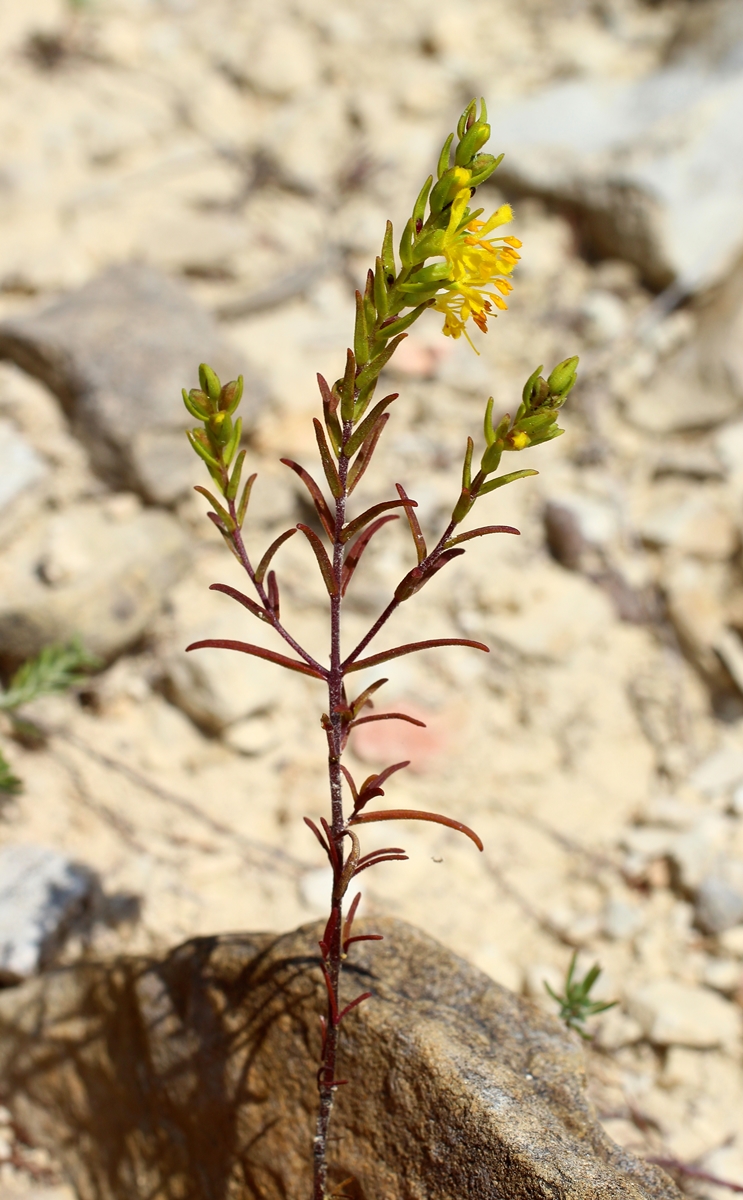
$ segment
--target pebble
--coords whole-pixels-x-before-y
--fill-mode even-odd
[[[672,979],[663,979],[641,986],[628,997],[627,1010],[639,1023],[646,1038],[653,1044],[659,1046],[683,1046],[700,1049],[733,1044],[740,1034],[740,1012],[736,1007],[707,988],[682,983]]]
[[[10,844],[0,849],[0,975],[11,981],[17,981],[36,972],[61,938],[70,922],[80,910],[91,893],[94,882],[94,874],[57,851],[33,844]]]
[[[695,916],[697,925],[707,934],[717,934],[743,923],[743,863],[724,860],[716,864],[715,872],[707,875],[702,879],[695,897]]]

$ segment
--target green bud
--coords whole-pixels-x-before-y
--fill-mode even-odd
[[[210,417],[208,424],[210,433],[213,440],[220,446],[224,446],[230,441],[233,431],[233,425],[229,414],[225,412],[218,412]]]
[[[489,125],[477,120],[466,133],[458,145],[455,154],[455,165],[464,167],[469,165],[475,155],[489,139],[491,130]]]
[[[537,388],[543,366],[540,364],[527,380],[522,391],[522,401],[528,407],[532,402],[533,397]]]
[[[481,154],[476,156],[469,165],[472,172],[472,177],[470,183],[472,187],[478,187],[490,177],[500,164],[504,156],[502,152],[499,156],[495,157],[489,154]]]
[[[222,388],[219,403],[219,409],[226,412],[231,415],[239,405],[243,392],[243,376],[241,375],[238,380],[229,382]]]
[[[202,363],[199,367],[199,376],[201,387],[208,395],[211,401],[215,404],[219,402],[221,391],[221,384],[219,379],[215,372],[206,364]]]
[[[429,202],[432,215],[439,215],[452,202],[459,191],[464,187],[470,186],[471,172],[465,167],[456,166],[446,171],[434,187],[431,193]]]
[[[502,442],[495,442],[485,450],[481,459],[481,468],[486,474],[495,471],[499,465],[503,450],[503,446]]]
[[[572,356],[558,364],[549,375],[547,382],[550,393],[557,396],[565,397],[575,384],[577,376],[577,368],[579,360],[578,356]]]

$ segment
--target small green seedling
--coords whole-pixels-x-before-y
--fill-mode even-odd
[[[544,985],[547,992],[560,1005],[559,1016],[569,1029],[576,1031],[584,1040],[590,1040],[591,1036],[584,1027],[588,1017],[604,1012],[616,1006],[618,1001],[604,1002],[591,1000],[590,994],[593,987],[601,973],[601,968],[598,963],[594,964],[582,979],[575,978],[575,972],[578,952],[574,951],[565,978],[562,994],[557,994],[545,980]]]
[[[9,716],[15,733],[22,737],[35,734],[35,740],[40,740],[39,730],[16,714],[18,709],[43,695],[65,692],[84,681],[86,672],[100,665],[97,659],[86,651],[78,639],[66,644],[55,644],[47,646],[35,657],[26,661],[14,674],[7,689],[0,691],[0,712],[6,712]],[[23,786],[0,751],[0,794],[9,795],[18,794]]]

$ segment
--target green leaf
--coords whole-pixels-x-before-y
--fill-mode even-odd
[[[296,528],[302,531],[310,544],[318,563],[328,593],[331,597],[338,594],[338,586],[333,574],[332,565],[325,549],[318,535],[309,527],[300,522]]]
[[[343,449],[347,457],[351,458],[373,430],[376,423],[390,403],[398,397],[399,393],[394,393],[385,397],[377,403],[369,414],[356,428]]]
[[[13,795],[17,794],[23,790],[23,784],[20,778],[14,774],[10,766],[0,751],[0,794],[7,795]]]
[[[247,510],[253,485],[257,477],[257,473],[253,473],[248,479],[245,484],[239,506],[237,512],[237,523],[239,528],[242,528]]]
[[[242,469],[247,451],[242,450],[239,454],[234,467],[230,481],[224,494],[229,501],[234,501],[239,487]]]
[[[450,165],[450,156],[451,148],[455,133],[451,133],[446,140],[442,149],[437,166],[437,179],[440,179]]]
[[[194,489],[205,497],[209,502],[222,521],[227,531],[231,533],[235,528],[235,523],[228,512],[207,489],[197,484]]]
[[[369,343],[364,299],[358,289],[355,294],[356,314],[354,332],[354,352],[357,364],[364,366],[369,360]]]
[[[340,498],[343,493],[343,489],[338,472],[329,450],[322,425],[318,419],[314,417],[313,422],[319,451],[326,479],[331,492],[336,499]]]
[[[524,469],[522,470],[513,472],[500,477],[494,480],[489,481],[480,487],[478,495],[483,495],[514,481],[532,476],[539,475],[538,471],[531,469]]]
[[[394,252],[393,239],[393,227],[392,222],[388,220],[386,226],[382,249],[381,257],[385,274],[385,281],[389,282],[390,276],[394,282],[397,272]]]
[[[220,462],[212,455],[195,435],[196,431],[186,431],[191,446],[204,461],[210,469],[217,472],[221,471]]]
[[[61,693],[82,682],[87,672],[101,666],[101,661],[84,649],[78,638],[67,644],[56,644],[45,647],[37,656],[24,663],[12,677],[7,691],[0,695],[0,709],[10,711],[45,694]]]

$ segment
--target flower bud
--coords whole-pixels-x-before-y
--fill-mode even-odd
[[[207,393],[211,401],[215,404],[219,402],[221,391],[221,384],[219,379],[215,372],[206,364],[199,365],[199,377],[202,390]]]
[[[436,215],[441,213],[447,205],[451,203],[460,191],[464,188],[470,186],[471,173],[467,168],[456,166],[447,170],[433,188],[429,201],[431,214]]]
[[[557,396],[565,397],[575,384],[577,376],[577,367],[579,360],[577,356],[572,356],[558,364],[550,374],[547,381],[550,393]]]
[[[481,121],[475,121],[458,144],[455,154],[455,165],[461,167],[468,166],[473,158],[489,139],[491,130],[489,124]]]

